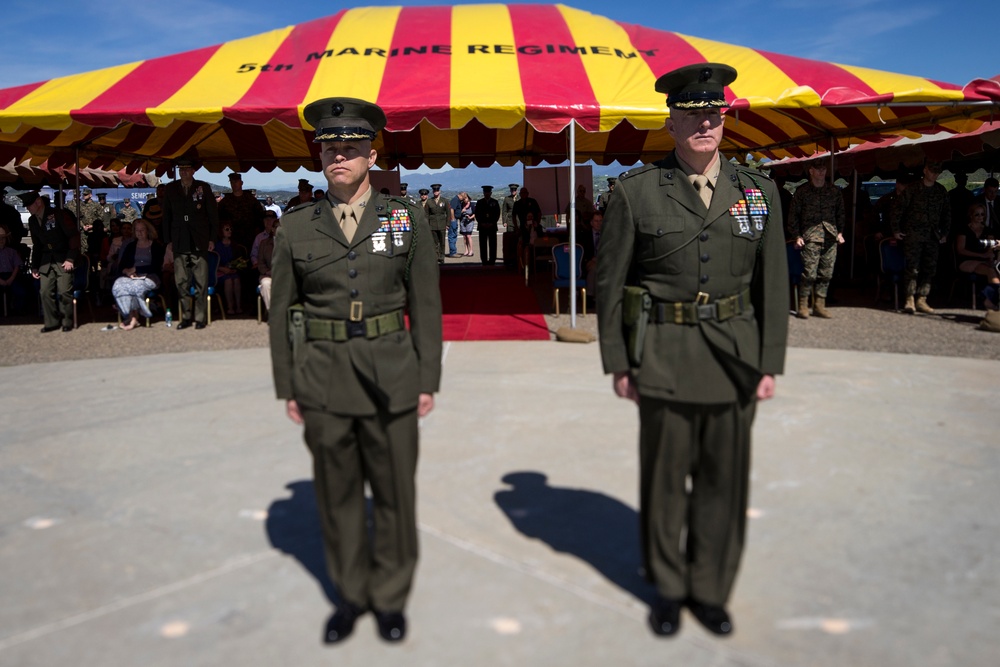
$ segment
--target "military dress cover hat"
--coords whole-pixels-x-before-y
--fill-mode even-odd
[[[432,184],[431,187],[432,190],[436,191],[440,191],[441,187],[441,184]]]
[[[176,159],[174,165],[179,168],[184,167],[190,167],[195,168],[197,167],[196,162],[193,158],[184,156]]]
[[[299,179],[298,184],[298,189],[301,193],[301,191],[307,191],[312,192],[312,187],[310,183],[307,179]]]
[[[422,195],[427,195],[429,194],[429,190],[425,188],[421,188],[419,191],[419,194]]]
[[[25,207],[29,207],[39,198],[39,194],[36,192],[26,192],[17,196]]]
[[[484,193],[491,192],[492,192],[493,188],[493,186],[489,185],[483,185],[481,187]]]
[[[384,128],[387,122],[385,114],[378,105],[355,98],[341,97],[339,98],[326,98],[315,101],[306,106],[303,113],[306,120],[315,130],[314,142],[374,140],[378,132]]]
[[[737,71],[728,65],[716,63],[701,63],[678,68],[656,79],[655,91],[667,94],[667,106],[671,108],[684,109],[715,108],[728,107],[723,89],[737,78]]]
[[[513,183],[512,183],[508,185],[510,189],[513,190],[517,189],[519,186],[519,184]]]
[[[408,190],[408,184],[406,183],[400,183],[400,189],[406,190],[407,188]]]

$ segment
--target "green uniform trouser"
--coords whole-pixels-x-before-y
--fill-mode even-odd
[[[182,319],[205,323],[207,318],[208,259],[203,255],[195,253],[182,253],[175,258],[174,272],[178,296],[180,315]],[[192,297],[189,289],[193,286],[195,291],[192,311]]]
[[[304,410],[305,440],[312,454],[316,490],[328,571],[343,598],[354,605],[386,612],[403,611],[412,582],[418,557],[418,545],[415,508],[415,478],[418,448],[418,418],[415,410],[393,415],[383,411],[371,417],[340,416],[317,410]],[[365,481],[372,489],[374,512],[374,545],[369,540],[365,494]]]
[[[673,599],[692,597],[705,604],[724,605],[729,597],[738,568],[744,542],[749,481],[750,437],[757,402],[709,405],[690,404],[640,397],[640,512],[642,544],[647,573],[662,596]],[[680,543],[686,527],[686,545]],[[690,475],[691,489],[686,487]]]
[[[61,263],[56,262],[41,265],[38,271],[40,279],[40,293],[45,327],[49,328],[73,326],[73,273],[65,270]]]

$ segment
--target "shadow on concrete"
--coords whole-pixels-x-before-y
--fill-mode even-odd
[[[605,494],[586,490],[548,486],[546,475],[532,471],[520,471],[506,474],[501,481],[514,488],[498,491],[493,498],[516,529],[527,537],[545,542],[555,551],[572,555],[589,564],[611,582],[647,604],[655,599],[655,588],[640,575],[642,562],[639,544],[639,518],[636,510]]]
[[[329,577],[326,567],[314,483],[310,480],[301,480],[285,485],[292,493],[291,497],[274,500],[269,507],[266,522],[267,536],[272,546],[297,559],[305,570],[314,577],[328,599],[335,607],[340,599],[335,586]]]

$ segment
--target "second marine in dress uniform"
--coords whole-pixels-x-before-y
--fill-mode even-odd
[[[638,402],[640,426],[640,512],[642,547],[647,575],[659,593],[648,620],[657,635],[673,635],[679,628],[681,607],[686,605],[706,628],[719,635],[733,631],[726,607],[739,564],[745,531],[750,458],[750,434],[757,401],[773,396],[775,375],[783,371],[788,320],[786,257],[776,185],[757,171],[730,163],[718,152],[723,130],[724,87],[737,77],[729,66],[709,63],[682,68],[659,78],[655,90],[668,93],[669,129],[676,150],[661,161],[622,174],[611,197],[603,226],[597,284],[600,342],[604,371],[613,374],[614,393]]]
[[[61,328],[63,332],[73,331],[73,310],[72,299],[74,267],[80,256],[80,233],[73,218],[64,209],[48,207],[46,199],[32,191],[18,196],[29,213],[29,233],[32,241],[31,266],[32,276],[40,281],[40,297],[43,311],[44,325],[41,331],[45,333]]]
[[[272,270],[270,337],[276,397],[285,400],[288,417],[305,426],[304,438],[311,453],[328,571],[341,596],[336,611],[327,621],[323,641],[335,644],[350,635],[359,616],[370,609],[375,615],[380,636],[387,641],[400,641],[407,633],[404,612],[419,555],[415,510],[415,477],[418,449],[418,418],[430,413],[441,378],[442,316],[434,242],[422,209],[402,198],[374,192],[368,174],[378,157],[371,144],[387,120],[379,106],[353,98],[326,98],[307,105],[303,116],[315,129],[324,173],[329,185],[326,197],[287,212],[275,237]],[[370,541],[365,494],[366,483],[373,493],[373,537]]]

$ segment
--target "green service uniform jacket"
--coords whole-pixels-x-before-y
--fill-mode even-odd
[[[666,159],[622,174],[611,197],[604,222],[598,261],[597,295],[601,354],[606,374],[631,370],[622,323],[622,290],[625,283],[645,286],[655,302],[694,302],[702,292],[710,302],[750,290],[750,301],[741,314],[726,320],[705,319],[692,324],[649,323],[641,366],[632,369],[640,395],[679,402],[707,404],[730,403],[753,395],[761,374],[777,374],[783,371],[789,311],[787,263],[779,198],[775,184],[757,171],[732,164],[721,156],[721,170],[709,211],[705,207],[672,153]]]
[[[274,380],[278,399],[295,399],[301,406],[347,416],[372,416],[379,406],[394,414],[416,408],[420,393],[437,393],[441,376],[442,314],[434,241],[421,207],[399,198],[372,193],[352,242],[347,241],[327,199],[303,205],[285,214],[275,238],[272,273],[270,336]],[[307,318],[345,321],[353,314],[365,319],[408,308],[409,328],[375,338],[357,337],[345,341],[315,340],[305,341],[294,356],[289,343],[288,308],[301,303]],[[409,280],[405,276],[412,247]]]
[[[438,231],[443,231],[448,228],[450,204],[447,199],[441,198],[440,201],[436,201],[432,198],[428,198],[424,205],[431,230]]]
[[[190,253],[203,255],[209,251],[208,244],[215,241],[219,233],[219,216],[216,201],[210,186],[202,181],[195,180],[186,194],[181,181],[177,180],[166,185],[164,190],[162,223],[164,243],[173,243],[172,250],[175,256]]]

